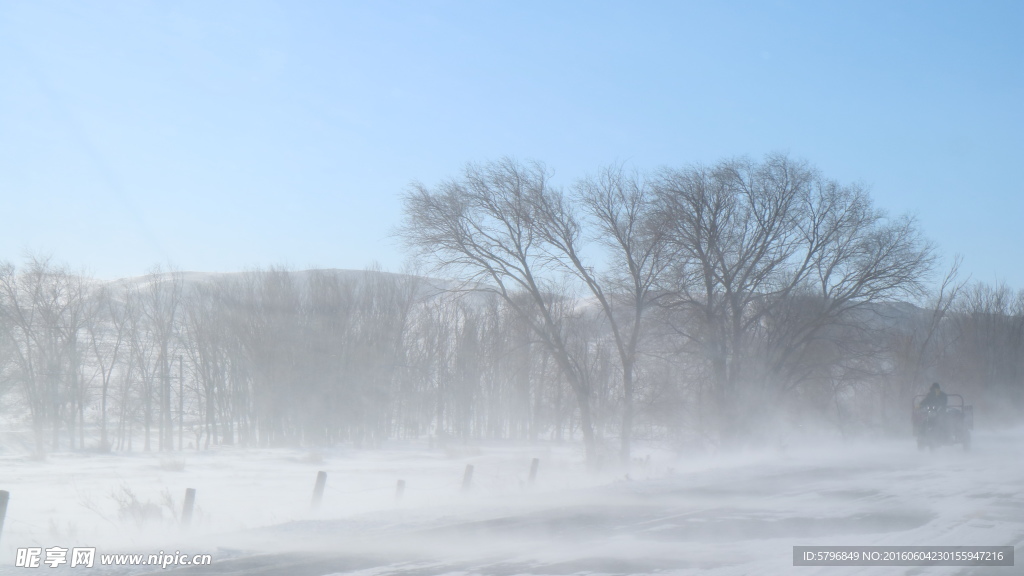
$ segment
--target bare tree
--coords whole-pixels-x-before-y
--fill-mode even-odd
[[[880,349],[873,361],[880,374],[879,382],[880,410],[882,427],[888,430],[904,430],[908,424],[905,420],[905,407],[915,394],[921,392],[930,382],[941,379],[939,374],[944,358],[953,352],[953,339],[947,327],[953,309],[966,285],[966,280],[959,278],[959,270],[963,259],[957,256],[934,292],[930,293],[925,309],[903,314],[907,317],[881,324],[872,336]]]
[[[639,345],[644,334],[646,313],[653,303],[656,284],[666,268],[664,227],[654,220],[659,216],[653,210],[653,195],[639,173],[626,174],[621,168],[608,167],[597,176],[584,179],[577,184],[574,197],[567,197],[558,190],[548,189],[537,198],[538,229],[553,263],[561,266],[583,283],[596,300],[610,329],[620,363],[623,399],[620,445],[620,457],[624,463],[629,461],[634,412],[634,377]],[[585,260],[586,240],[596,241],[609,252],[605,272],[601,273]],[[587,223],[593,227],[588,235],[584,229]]]
[[[160,382],[159,397],[160,420],[159,425],[159,450],[171,450],[173,446],[170,364],[173,354],[172,346],[176,343],[179,321],[178,317],[183,288],[183,279],[180,273],[174,272],[165,273],[157,266],[147,276],[147,283],[141,309],[152,338],[155,344],[157,356],[155,360]]]
[[[753,409],[769,399],[765,386],[776,380],[775,393],[785,393],[799,377],[798,371],[822,331],[855,309],[869,303],[917,293],[933,262],[933,251],[909,218],[890,219],[872,207],[867,193],[858,186],[844,186],[824,178],[806,164],[772,154],[759,164],[746,160],[722,162],[712,168],[695,167],[679,170],[663,170],[655,187],[664,222],[670,229],[668,240],[677,261],[672,290],[675,306],[686,312],[682,332],[699,346],[708,361],[722,438],[731,439],[750,419]],[[764,364],[754,365],[758,347],[766,356]]]
[[[65,267],[54,265],[49,257],[28,256],[25,270],[19,272],[9,263],[0,267],[0,310],[3,314],[14,356],[15,371],[24,397],[32,416],[37,453],[45,453],[44,428],[49,425],[52,433],[50,446],[54,449],[58,448],[61,424],[67,424],[69,433],[69,444],[73,449],[76,431],[81,439],[81,428],[76,429],[76,422],[80,422],[86,401],[82,372],[83,365],[78,343],[80,334],[87,321],[86,310],[87,282],[80,276],[69,273]]]
[[[228,328],[225,321],[225,307],[220,294],[221,286],[212,282],[191,287],[183,300],[183,330],[184,350],[198,380],[197,391],[200,399],[199,406],[201,417],[196,440],[197,450],[201,438],[205,438],[205,447],[219,443],[218,425],[219,417],[223,411],[217,407],[228,398],[223,392],[227,385],[227,365],[229,361],[225,342],[228,337]]]
[[[452,274],[463,281],[463,286],[494,293],[519,314],[548,349],[575,393],[588,460],[592,464],[596,463],[595,438],[591,410],[591,392],[582,373],[583,368],[573,356],[565,327],[566,318],[558,313],[569,294],[561,289],[556,266],[551,261],[540,226],[541,215],[538,210],[548,189],[546,169],[539,163],[525,165],[508,158],[483,165],[467,165],[460,179],[445,181],[432,190],[417,182],[403,197],[404,219],[399,235],[412,250],[433,264],[433,270]]]
[[[953,386],[978,399],[986,418],[1013,422],[1024,413],[1024,290],[1015,291],[1005,284],[992,286],[984,283],[977,283],[962,290],[953,306],[951,327],[953,342],[940,368]]]

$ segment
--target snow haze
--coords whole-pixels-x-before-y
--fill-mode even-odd
[[[998,576],[1024,573],[1024,179],[1024,1],[860,0],[609,1],[279,0],[0,0],[0,574],[333,576],[614,575]],[[1015,566],[793,566],[798,546],[1001,546],[1016,552]],[[95,549],[94,568],[44,565],[78,548]],[[208,554],[209,566],[157,565],[179,557]]]
[[[392,443],[379,450],[227,450],[136,455],[54,454],[41,462],[9,448],[2,454],[3,478],[12,495],[0,550],[0,573],[25,574],[25,568],[11,568],[17,546],[96,546],[99,553],[177,551],[213,554],[212,566],[182,574],[710,574],[920,574],[907,567],[838,568],[792,567],[793,545],[1014,546],[1019,556],[1024,542],[1024,430],[978,433],[974,452],[948,447],[931,452],[917,452],[911,440],[858,442],[807,439],[774,449],[727,454],[683,455],[651,446],[637,448],[638,460],[629,468],[587,474],[578,451],[566,445],[486,443],[433,448],[421,442]],[[175,522],[186,486],[197,489],[196,512],[191,528],[183,531]],[[1011,574],[1015,568],[929,567],[926,574]],[[316,472],[328,472],[321,508],[311,511],[310,502]],[[132,516],[124,498],[127,491],[155,510],[152,517]],[[153,569],[93,568],[89,573],[148,573]],[[471,490],[462,492],[462,475],[467,463],[475,468]],[[541,459],[535,484],[527,482],[533,457]],[[406,480],[404,497],[396,501],[396,480]]]

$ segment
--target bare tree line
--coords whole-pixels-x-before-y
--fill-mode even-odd
[[[591,464],[614,458],[628,460],[634,437],[661,438],[694,445],[772,441],[785,427],[824,426],[843,434],[904,431],[908,402],[934,379],[968,396],[990,420],[1012,421],[1024,414],[1024,291],[958,281],[955,266],[934,291],[927,289],[936,255],[910,218],[888,218],[873,206],[865,189],[830,181],[808,165],[776,154],[758,162],[738,160],[644,173],[609,167],[562,190],[542,164],[508,160],[467,166],[461,175],[434,186],[414,184],[404,197],[405,218],[398,234],[434,277],[273,268],[205,277],[155,270],[143,277],[102,284],[45,258],[29,257],[19,266],[0,263],[0,397],[4,418],[25,424],[37,453],[60,449],[177,450],[226,444],[319,446],[346,442],[371,448],[390,438],[430,437],[439,443],[485,439],[581,439]]]
[[[870,317],[888,302],[921,299],[935,263],[934,249],[909,217],[890,218],[874,207],[863,187],[837,183],[805,163],[771,154],[759,162],[742,159],[642,174],[609,167],[566,190],[551,185],[549,172],[541,163],[521,163],[511,159],[467,165],[461,175],[431,187],[415,183],[404,198],[405,220],[399,234],[421,259],[432,264],[431,272],[460,280],[462,290],[492,292],[528,324],[533,335],[553,358],[574,393],[589,457],[597,458],[591,411],[594,405],[593,368],[584,362],[604,340],[615,344],[621,403],[620,457],[629,459],[635,370],[641,358],[672,363],[658,371],[677,381],[661,392],[678,403],[676,417],[696,418],[700,431],[726,443],[750,440],[782,419],[800,420],[796,411],[817,403],[816,414],[834,406],[840,429],[850,424],[844,408],[857,390],[893,371],[892,349],[877,346],[876,326],[885,323]],[[575,330],[585,312],[596,309],[600,330]],[[953,298],[940,293],[933,323],[943,319]],[[929,337],[917,358],[933,347]],[[1000,376],[1018,380],[1019,372]]]

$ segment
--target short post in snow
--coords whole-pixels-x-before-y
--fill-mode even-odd
[[[312,498],[311,508],[316,509],[320,506],[326,483],[327,475],[325,471],[319,471],[317,475],[316,481]]]
[[[405,481],[402,479],[397,480],[395,496],[396,501],[402,500],[404,494],[405,488]]]
[[[0,536],[2,536],[4,522],[8,503],[9,499],[9,492],[4,490],[0,490]]]
[[[181,526],[185,528],[189,527],[192,519],[195,500],[196,490],[193,488],[187,488],[185,494],[181,519]]]
[[[529,474],[529,485],[533,485],[535,482],[539,466],[539,458],[534,458],[533,457]]]
[[[462,492],[467,492],[471,489],[472,483],[473,472],[474,468],[472,464],[467,464],[464,474],[462,485]]]
[[[327,486],[327,472],[323,470],[316,472],[316,483],[313,487],[313,495],[312,508],[315,509],[319,507],[319,503],[324,499],[324,487]]]

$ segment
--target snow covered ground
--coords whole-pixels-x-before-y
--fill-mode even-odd
[[[698,574],[711,576],[749,574],[1021,574],[1024,550],[1024,430],[976,433],[972,453],[950,446],[933,452],[917,452],[912,439],[873,442],[823,443],[773,451],[697,457],[638,447],[634,453],[642,459],[630,468],[587,474],[577,446],[489,444],[433,450],[424,443],[396,444],[379,451],[216,450],[158,455],[55,454],[40,462],[18,453],[0,452],[0,487],[12,494],[0,544],[0,574],[64,573],[99,574],[177,573],[151,566],[36,569],[15,567],[17,547],[96,547],[98,555],[123,552],[212,553],[213,565],[191,570],[179,568],[184,574],[358,575],[501,574]],[[928,567],[792,567],[792,547],[798,545],[1014,545],[1017,566],[1000,568]],[[197,489],[195,520],[186,531],[175,520],[187,487]],[[329,474],[322,504],[315,512],[309,504],[318,470]],[[472,490],[461,493],[464,465],[475,465]],[[528,485],[530,460],[541,458],[536,485]],[[396,480],[406,480],[405,497],[395,500]]]

